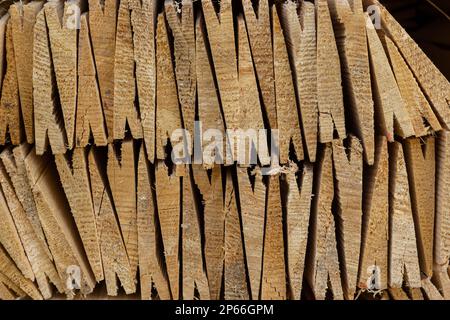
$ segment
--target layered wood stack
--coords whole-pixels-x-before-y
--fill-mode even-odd
[[[0,299],[30,298],[38,299],[118,296],[147,299],[350,299],[371,297],[397,299],[450,299],[450,84],[395,20],[376,0],[289,0],[274,4],[266,0],[59,0],[14,2],[0,17],[0,266]],[[244,157],[235,146],[224,152],[210,145],[227,145],[232,138],[223,135],[228,130],[262,133],[244,148]],[[246,155],[258,145],[257,163]],[[177,150],[184,154],[184,163],[171,157]]]

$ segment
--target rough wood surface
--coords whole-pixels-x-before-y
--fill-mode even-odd
[[[181,212],[181,179],[173,174],[169,176],[169,170],[163,162],[158,162],[155,169],[156,183],[156,191],[158,210],[158,214],[161,230],[162,239],[164,248],[164,256],[170,285],[171,293],[173,299],[179,299],[180,293],[179,291],[180,269],[179,244]]]
[[[196,67],[198,106],[198,116],[201,123],[200,133],[202,137],[201,147],[202,149],[202,159],[200,159],[206,169],[214,167],[215,162],[219,163],[222,162],[221,154],[223,157],[225,129],[224,120],[221,111],[219,100],[215,86],[213,75],[213,66],[210,62],[208,57],[207,48],[206,35],[204,31],[204,21],[199,17],[196,21]],[[210,128],[221,133],[221,140],[212,142],[215,136],[208,133]],[[219,144],[219,151],[214,147]]]
[[[98,237],[98,233],[92,200],[92,196],[89,178],[89,174],[87,154],[87,149],[81,148],[75,148],[71,157],[68,155],[55,155],[55,161],[61,183],[70,206],[70,210],[73,216],[88,259],[96,281],[99,282],[104,279],[103,268],[101,257],[100,246]]]
[[[435,222],[435,137],[427,137],[422,141],[418,139],[407,139],[403,144],[403,149],[406,161],[410,190],[411,200],[415,224],[419,254],[420,268],[421,272],[428,277],[431,277],[433,272],[433,245]]]
[[[164,266],[161,257],[159,238],[159,233],[157,230],[158,221],[156,215],[155,192],[154,181],[150,173],[151,169],[147,160],[145,149],[142,144],[139,154],[137,177],[137,220],[138,242],[139,266],[141,298],[147,300],[152,299],[152,289],[156,288],[159,298],[165,300],[170,299],[170,291],[167,277],[163,268]]]
[[[202,254],[201,232],[200,227],[200,220],[197,203],[195,203],[195,196],[193,188],[193,181],[190,174],[189,168],[183,177],[182,204],[182,248],[183,300],[192,300],[196,298],[209,300],[210,296],[207,276],[203,266],[204,266]],[[199,294],[195,295],[195,290]]]
[[[0,41],[0,87],[1,87],[3,80],[4,74],[5,60],[6,56],[5,51],[5,43],[4,39],[6,38],[6,26],[8,22],[10,17],[9,14],[5,14],[1,16],[0,21],[0,39],[2,39],[2,41]]]
[[[98,79],[102,105],[106,123],[108,137],[111,142],[113,136],[114,100],[114,66],[116,33],[117,13],[119,0],[89,0],[89,24],[91,28],[91,35],[93,51],[98,74]]]
[[[36,153],[40,155],[45,152],[50,144],[53,154],[65,153],[66,149],[66,136],[61,111],[57,105],[58,97],[56,90],[56,85],[50,49],[49,37],[48,35],[44,10],[41,10],[37,16],[34,28],[33,55],[33,86],[41,89],[39,90],[33,90],[34,115],[35,137]]]
[[[209,178],[207,171],[200,165],[193,165],[193,176],[196,184],[202,196],[203,201],[204,229],[204,237],[205,239],[204,250],[206,266],[209,286],[210,298],[216,300],[220,299],[222,284],[224,264],[224,251],[225,245],[224,240],[225,224],[225,217],[223,209],[224,203],[222,180],[221,168],[218,166],[213,167]]]
[[[109,144],[108,153],[108,158],[107,173],[115,207],[117,213],[124,242],[127,252],[133,276],[135,279],[138,265],[138,246],[136,200],[136,176],[134,144],[133,140],[129,139],[123,141],[120,148]]]
[[[16,195],[13,186],[4,166],[0,164],[0,181],[4,195],[12,217],[16,226],[18,233],[32,270],[34,275],[32,280],[36,281],[39,289],[45,299],[52,298],[52,289],[50,282],[54,284],[60,293],[64,292],[64,285],[52,261],[53,258],[48,253],[47,245],[44,246],[34,231],[33,227]]]
[[[79,285],[82,293],[91,293],[95,285],[95,279],[90,268],[72,217],[68,203],[61,186],[58,183],[58,176],[55,168],[53,168],[46,157],[38,157],[33,149],[25,159],[25,165],[37,208],[39,217],[52,255],[59,274],[65,284],[65,291],[68,296],[72,295],[72,291]],[[80,270],[80,279],[78,284],[72,277],[71,270],[73,267]],[[75,284],[71,281],[74,280]]]
[[[225,191],[225,202],[223,207],[225,219],[225,244],[224,267],[224,298],[227,300],[248,300],[249,298],[248,286],[246,276],[245,268],[244,247],[241,230],[241,224],[237,204],[236,195],[232,179],[231,173],[229,170],[226,174]]]
[[[337,227],[339,231],[337,238],[340,246],[339,251],[343,261],[341,261],[344,293],[346,299],[353,299],[355,292],[357,282],[359,261],[360,257],[361,238],[363,187],[363,157],[361,144],[357,138],[350,135],[345,144],[340,140],[334,140],[332,145],[333,149],[333,163],[335,179],[335,197],[337,204]]]
[[[246,25],[254,63],[257,79],[261,92],[263,107],[267,116],[270,128],[277,129],[277,114],[275,102],[274,71],[272,43],[270,14],[275,10],[270,4],[268,0],[260,0],[256,1],[244,0],[242,2]]]
[[[320,300],[324,300],[326,295],[327,289],[331,291],[335,300],[343,299],[343,294],[337,248],[335,222],[332,210],[332,206],[334,190],[333,181],[333,175],[332,148],[331,144],[326,144],[320,154],[314,173],[315,177],[313,193],[314,197],[311,210],[310,230],[311,252],[307,260],[307,265],[306,276],[310,286],[316,299]]]
[[[32,146],[24,143],[11,150],[11,148],[5,148],[0,154],[0,158],[9,176],[14,187],[15,192],[22,206],[25,211],[37,237],[36,241],[39,241],[49,257],[51,257],[37,211],[27,174],[24,162],[25,158],[31,150]]]
[[[283,219],[282,215],[281,200],[279,175],[271,175],[268,182],[267,189],[266,218],[263,258],[263,267],[261,285],[261,299],[266,300],[282,300],[286,299],[286,283],[285,268],[284,245]]]
[[[275,82],[276,104],[277,116],[279,135],[279,143],[280,163],[285,164],[288,162],[291,143],[292,143],[297,159],[302,160],[304,155],[303,153],[302,136],[298,111],[298,107],[296,102],[293,79],[289,63],[288,53],[285,40],[279,17],[274,11],[272,18],[273,30],[273,44],[274,66]]]
[[[280,19],[286,39],[286,43],[290,56],[295,89],[300,111],[303,134],[305,141],[305,147],[310,161],[314,162],[316,158],[316,154],[318,134],[317,78],[317,57],[316,24],[314,3],[309,2],[286,1],[282,6]]]
[[[155,125],[156,79],[155,52],[155,20],[157,13],[157,9],[158,1],[152,0],[130,0],[131,14],[131,21],[133,30],[134,57],[136,64],[136,79],[141,121],[146,148],[149,160],[153,163],[154,155]]]
[[[60,100],[64,125],[67,136],[67,147],[72,150],[74,144],[77,96],[77,49],[78,34],[76,18],[73,16],[76,10],[81,10],[81,0],[75,0],[68,2],[61,0],[56,0],[45,3],[44,8],[48,30],[51,53]]]
[[[420,272],[413,215],[410,197],[410,192],[405,160],[401,144],[397,141],[390,145],[389,154],[390,161],[389,166],[389,192],[390,196],[389,203],[390,210],[389,241],[389,286],[393,288],[400,288],[405,284],[410,287],[419,288],[421,285],[421,276]]]
[[[416,136],[422,136],[428,134],[432,129],[437,131],[442,129],[438,120],[419,87],[417,82],[407,63],[401,55],[394,43],[387,37],[384,37],[385,46],[388,53],[400,92],[403,100],[410,115]]]
[[[77,147],[84,147],[89,144],[89,140],[92,134],[94,144],[98,146],[103,146],[107,144],[107,135],[102,105],[100,97],[100,93],[97,81],[97,73],[92,49],[90,33],[89,18],[88,13],[82,13],[80,20],[79,48],[78,57],[78,94],[76,120],[76,134],[75,139]]]
[[[33,96],[33,68],[30,66],[33,66],[33,30],[37,15],[44,3],[40,1],[32,1],[26,4],[12,4],[9,11],[11,15],[13,40],[19,91],[20,97],[21,111],[27,143],[34,143]]]
[[[441,294],[428,277],[424,279],[422,279],[422,287],[424,292],[428,299],[429,300],[444,300],[443,296]]]
[[[111,190],[109,190],[106,173],[102,165],[95,149],[91,148],[88,155],[89,174],[91,185],[92,201],[99,241],[107,293],[110,296],[117,296],[119,287],[117,281],[119,280],[126,293],[129,294],[136,292],[135,275],[132,271],[124,242],[114,208],[112,200]]]
[[[369,64],[368,50],[365,25],[366,21],[362,6],[361,0],[350,1],[346,0],[340,1],[329,1],[330,10],[334,28],[338,50],[339,52],[343,70],[342,77],[345,84],[346,93],[349,98],[349,104],[351,120],[355,133],[361,141],[363,145],[365,160],[369,165],[373,164],[375,147],[374,142],[374,115]]]
[[[378,130],[386,136],[389,142],[394,141],[394,133],[404,138],[415,135],[411,119],[416,113],[410,114],[403,100],[392,69],[391,69],[387,54],[384,50],[383,45],[370,18],[366,15],[366,29],[369,51],[370,65],[372,78],[375,112],[375,116],[378,120],[376,124]],[[396,121],[396,129],[394,126],[394,118]],[[383,36],[380,32],[382,38]]]
[[[436,206],[435,229],[434,252],[434,274],[438,288],[442,291],[445,298],[450,300],[450,281],[448,272],[450,256],[450,204],[448,200],[450,196],[450,135],[448,131],[441,131],[437,139],[436,168]]]
[[[16,63],[15,60],[12,33],[12,22],[10,18],[7,24],[6,31],[6,40],[5,38],[6,46],[6,70],[1,88],[0,113],[0,144],[4,145],[8,138],[13,145],[17,145],[21,143],[22,139],[22,130],[20,110],[19,92]]]
[[[196,45],[194,22],[194,7],[193,0],[184,0],[177,2],[170,0],[166,0],[164,4],[167,21],[173,35],[173,39],[175,62],[175,70],[178,92],[184,126],[193,138],[194,134],[195,108],[196,86]],[[191,137],[190,145],[189,152],[192,152],[193,145]]]
[[[157,22],[156,56],[157,62],[157,94],[156,99],[157,103],[156,116],[156,159],[165,159],[166,155],[165,148],[169,141],[173,145],[176,141],[171,140],[172,133],[177,129],[182,129],[182,122],[177,93],[177,90],[173,65],[170,49],[169,40],[164,14],[159,14]]]
[[[388,149],[386,137],[382,136],[378,136],[376,140],[376,145],[375,160],[373,166],[365,166],[363,173],[365,178],[363,188],[364,192],[363,197],[363,213],[361,254],[359,272],[358,287],[364,289],[378,290],[387,288],[388,274],[388,242],[389,232],[388,228],[389,224],[389,192],[388,188],[389,180],[389,162]]]
[[[317,95],[319,118],[319,139],[321,143],[331,142],[335,131],[341,139],[346,136],[343,91],[341,81],[341,65],[330,13],[328,5],[326,0],[318,0],[314,2],[316,6],[317,34]]]
[[[136,97],[135,59],[133,41],[133,32],[130,13],[132,0],[125,0],[120,2],[117,20],[117,28],[114,61],[114,88],[113,127],[113,139],[124,139],[126,129],[128,124],[132,137],[138,139],[143,137],[143,132],[139,112],[135,101]]]
[[[305,264],[310,216],[313,182],[313,165],[309,164],[305,164],[298,172],[293,171],[286,173],[286,181],[288,190],[285,196],[287,235],[287,259],[290,294],[293,299],[300,300],[303,283],[303,276],[305,268]]]

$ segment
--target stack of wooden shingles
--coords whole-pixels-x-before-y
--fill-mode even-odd
[[[0,155],[0,299],[28,296],[35,299],[55,297],[55,291],[72,296],[77,289],[88,295],[104,280],[107,295],[140,293],[142,298],[181,299],[288,299],[315,298],[353,299],[360,291],[384,291],[383,297],[398,299],[450,299],[449,261],[450,249],[450,107],[450,84],[382,6],[369,17],[374,0],[295,2],[289,1],[274,5],[265,0],[178,1],[134,0],[54,0],[16,3],[0,19],[0,77],[0,143],[6,145]],[[213,164],[214,152],[203,158],[203,164],[175,165],[170,160],[171,132],[182,127],[194,133],[194,119],[201,121],[200,135],[210,129],[278,129],[281,166],[265,177],[260,169],[271,162],[260,155],[258,166]],[[377,30],[371,19],[382,24]]]

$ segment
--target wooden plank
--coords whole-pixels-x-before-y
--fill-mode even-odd
[[[408,296],[404,290],[400,287],[401,288],[389,288],[389,294],[392,300],[410,300]]]
[[[383,29],[387,29],[391,37],[397,46],[413,72],[415,77],[418,81],[427,98],[429,99],[434,111],[438,116],[441,121],[441,125],[448,128],[450,121],[450,85],[448,81],[433,63],[401,26],[385,8],[376,1],[381,11]],[[375,1],[371,0],[372,4]]]
[[[155,288],[160,299],[167,300],[171,298],[169,284],[163,267],[163,263],[160,258],[159,242],[157,228],[154,179],[150,173],[151,169],[147,160],[146,153],[142,143],[139,154],[137,182],[137,218],[138,240],[139,266],[141,298],[147,300],[152,299],[152,289]]]
[[[155,169],[156,183],[156,190],[158,213],[164,249],[164,255],[171,291],[172,299],[179,299],[180,262],[179,251],[179,247],[181,203],[181,179],[173,174],[169,175],[168,169],[163,162],[158,162]]]
[[[217,301],[221,297],[224,263],[224,251],[225,245],[224,240],[225,224],[225,217],[223,209],[224,203],[221,168],[217,165],[212,168],[210,178],[208,172],[199,165],[193,165],[193,176],[196,184],[202,196],[203,201],[204,229],[205,244],[204,245],[205,258],[209,287],[210,298]]]
[[[283,219],[282,214],[279,175],[270,175],[267,187],[266,220],[264,241],[263,262],[263,267],[261,285],[261,299],[266,300],[285,300],[287,291],[286,284],[285,262],[284,253],[284,244]]]
[[[6,251],[17,266],[21,273],[28,279],[34,281],[35,277],[29,261],[27,257],[13,219],[4,194],[2,190],[0,193],[0,219],[2,222],[0,225],[0,242],[4,249]]]
[[[136,192],[136,176],[134,144],[132,139],[123,140],[120,146],[115,146],[109,143],[108,153],[107,173],[110,187],[122,234],[129,260],[133,277],[135,280],[138,264],[138,246],[137,223]]]
[[[346,143],[340,140],[334,140],[332,145],[333,149],[333,163],[335,178],[335,192],[337,204],[337,227],[339,231],[338,240],[340,255],[343,258],[341,262],[343,279],[343,288],[346,299],[353,300],[357,283],[359,261],[360,257],[362,216],[363,188],[363,158],[361,142],[354,136],[350,135]]]
[[[328,4],[326,0],[315,0],[316,7],[317,23],[317,96],[319,116],[319,140],[321,143],[332,142],[335,130],[340,138],[346,137],[345,118],[343,92],[341,81],[342,77],[341,72],[341,63],[334,33]]]
[[[103,268],[97,229],[96,224],[96,218],[94,214],[88,168],[87,149],[81,148],[75,148],[71,156],[67,154],[65,155],[55,155],[55,161],[61,183],[70,206],[70,210],[74,218],[78,232],[82,241],[91,268],[97,283],[104,279]]]
[[[285,40],[281,26],[279,16],[274,12],[272,17],[273,33],[273,46],[274,64],[275,82],[276,102],[277,116],[279,135],[279,143],[280,163],[285,164],[288,162],[291,143],[292,143],[297,159],[302,161],[303,157],[302,135],[300,127],[300,122],[297,105],[295,97],[294,85],[290,67],[287,49]]]
[[[450,281],[448,272],[450,256],[450,205],[448,201],[450,194],[450,135],[448,131],[441,131],[437,137],[436,168],[436,207],[435,228],[434,251],[434,276],[438,287],[446,299],[450,299]]]
[[[300,118],[302,125],[303,135],[305,139],[305,147],[310,161],[314,162],[316,157],[318,124],[317,73],[317,59],[318,55],[317,51],[315,11],[314,4],[310,2],[288,1],[282,4],[280,20],[283,27],[290,58],[295,90],[300,111]]]
[[[241,106],[239,99],[240,96],[239,91],[238,70],[235,39],[235,31],[233,25],[233,9],[231,0],[222,0],[218,6],[218,10],[215,9],[217,3],[212,0],[202,1],[202,5],[206,28],[219,91],[221,100],[225,123],[227,129],[238,129],[239,127],[237,114],[239,113]]]
[[[117,18],[118,0],[89,0],[89,24],[91,28],[91,37],[94,56],[97,69],[99,86],[103,110],[105,118],[108,136],[109,140],[112,141],[113,134],[114,100],[114,69],[116,30]]]
[[[177,2],[170,0],[166,0],[164,4],[167,21],[173,37],[173,41],[175,61],[175,71],[179,98],[184,126],[188,130],[191,135],[189,153],[192,153],[194,132],[195,110],[196,82],[196,43],[194,23],[194,8],[192,0],[184,0]]]
[[[126,249],[119,226],[113,204],[111,192],[109,189],[107,178],[95,148],[91,148],[88,155],[89,174],[91,185],[92,199],[94,214],[96,218],[96,223],[100,247],[107,293],[110,296],[117,296],[119,287],[117,281],[119,280],[126,293],[129,294],[136,293],[135,276],[130,265]]]
[[[27,295],[31,298],[35,300],[43,300],[42,296],[32,281],[24,277],[24,276],[14,263],[8,256],[8,255],[0,245],[0,275],[4,276]]]
[[[195,298],[210,300],[210,297],[208,281],[204,267],[202,252],[201,233],[198,206],[194,198],[193,181],[191,177],[190,170],[186,170],[186,172],[182,179],[183,180],[182,203],[182,264],[183,286],[183,300],[192,300]],[[198,291],[198,297],[195,293],[194,290]]]
[[[136,64],[136,79],[141,121],[146,148],[149,160],[153,163],[155,148],[154,144],[155,138],[155,110],[156,88],[155,43],[155,23],[158,1],[150,0],[130,0],[131,14],[131,21],[133,30],[134,57]]]
[[[32,146],[24,143],[11,150],[11,148],[5,148],[0,154],[0,158],[9,176],[14,187],[15,193],[27,215],[28,219],[32,226],[35,234],[37,237],[36,241],[39,241],[49,257],[51,258],[51,254],[48,248],[42,227],[39,218],[30,185],[27,175],[24,161]]]
[[[430,133],[432,129],[437,131],[441,129],[440,123],[434,113],[424,96],[406,62],[393,42],[387,37],[381,39],[383,39],[387,53],[388,52],[391,63],[400,91],[403,100],[410,115],[416,136],[422,136]]]
[[[303,283],[303,276],[305,268],[305,260],[306,256],[312,194],[313,182],[313,165],[306,163],[296,173],[294,169],[286,174],[287,193],[285,197],[287,236],[287,254],[288,274],[290,295],[293,299],[300,300]]]
[[[394,134],[398,135],[403,138],[415,135],[415,131],[411,119],[417,115],[415,114],[410,115],[406,106],[403,100],[392,69],[391,69],[387,54],[384,50],[383,45],[370,18],[366,15],[366,29],[369,51],[370,65],[373,82],[374,105],[375,109],[375,117],[380,120],[377,122],[378,130],[386,136],[389,142],[394,141]],[[396,122],[396,132],[394,129],[394,118]]]
[[[10,143],[17,146],[22,140],[22,128],[20,114],[20,110],[19,91],[17,77],[17,71],[14,53],[14,49],[12,35],[12,24],[11,19],[7,22],[6,33],[6,70],[1,89],[0,114],[0,144],[4,145],[7,141],[8,135],[10,139]]]
[[[272,7],[267,0],[257,0],[259,1],[244,0],[242,2],[249,40],[258,83],[261,92],[263,107],[269,123],[270,128],[277,129],[277,115],[275,101],[274,72],[271,28],[270,15],[272,11]]]
[[[157,93],[156,99],[157,103],[156,118],[156,155],[157,159],[166,159],[166,155],[165,148],[170,140],[172,146],[175,141],[171,141],[171,136],[174,131],[182,128],[182,122],[177,93],[173,64],[170,49],[169,38],[164,17],[164,14],[159,14],[157,22],[156,56],[157,70]]]
[[[82,247],[82,244],[70,213],[70,209],[61,186],[57,183],[58,177],[56,170],[49,161],[49,157],[43,157],[37,156],[34,149],[25,157],[25,165],[41,223],[51,252],[57,269],[60,276],[65,284],[65,292],[69,297],[73,295],[76,289],[80,289],[82,293],[87,294],[91,292],[95,286],[95,280]],[[72,278],[71,270],[75,270],[79,271],[80,279]]]
[[[244,19],[242,15],[237,15],[238,53],[238,76],[240,92],[240,107],[235,116],[238,127],[246,136],[240,137],[239,153],[233,158],[237,159],[239,164],[244,166],[257,163],[257,159],[251,156],[250,152],[253,147],[256,152],[263,144],[267,150],[267,141],[261,141],[265,136],[261,137],[259,134],[264,128],[264,124],[257,83],[252,60],[251,51]],[[270,165],[269,158],[259,156],[261,165]]]
[[[410,190],[411,200],[414,217],[417,241],[419,253],[420,269],[425,276],[431,277],[433,272],[433,245],[435,222],[435,139],[433,136],[424,138],[422,143],[419,139],[407,139],[403,144],[403,149],[406,161]]]
[[[246,278],[246,272],[243,248],[243,241],[235,191],[230,170],[228,170],[226,174],[225,191],[225,202],[223,207],[225,219],[225,244],[224,267],[224,296],[225,300],[248,300],[249,298],[248,286]]]
[[[62,112],[67,138],[67,145],[70,150],[74,146],[75,129],[77,94],[77,44],[78,36],[77,26],[72,26],[73,10],[81,10],[81,0],[66,2],[62,0],[55,0],[46,3],[44,6],[51,50],[51,55],[53,62],[60,100]]]
[[[66,135],[63,122],[60,112],[57,107],[55,80],[52,60],[51,57],[49,39],[47,31],[46,20],[44,10],[41,10],[37,16],[34,28],[33,55],[33,86],[41,90],[33,90],[34,115],[35,135],[36,153],[40,155],[44,153],[50,144],[53,153],[65,153],[66,149]]]
[[[34,137],[33,102],[33,47],[34,41],[33,31],[38,12],[43,8],[43,2],[39,1],[32,1],[25,4],[12,4],[9,11],[11,15],[14,51],[17,71],[17,76],[20,98],[21,112],[27,143],[34,143]]]
[[[92,134],[94,144],[100,146],[107,145],[107,135],[104,116],[100,97],[100,93],[97,81],[97,73],[94,60],[90,36],[89,17],[88,13],[83,13],[80,18],[79,50],[78,55],[78,92],[75,139],[77,147],[84,147],[89,144],[89,140]]]
[[[132,137],[138,139],[143,138],[143,132],[139,113],[135,102],[136,96],[135,61],[133,41],[133,33],[130,14],[131,4],[131,0],[125,0],[120,2],[117,20],[117,27],[115,51],[114,62],[114,91],[113,124],[113,139],[125,139],[126,126],[128,123]]]
[[[0,281],[0,300],[15,300],[16,298],[16,297],[8,288],[4,283]]]
[[[417,288],[421,288],[421,278],[416,240],[416,236],[414,224],[412,208],[410,198],[410,192],[405,160],[401,145],[398,141],[390,145],[389,154],[389,176],[390,209],[389,262],[389,287],[396,288],[401,288],[405,284],[410,287]]]
[[[444,300],[444,298],[438,290],[434,285],[429,278],[424,278],[426,279],[422,279],[422,287],[426,296],[428,300]]]
[[[260,170],[256,169],[249,174],[247,168],[237,167],[237,176],[242,225],[247,267],[249,276],[251,295],[251,299],[259,299],[260,294],[263,259],[264,235],[266,187],[263,182],[263,178],[261,174]]]
[[[207,48],[206,35],[204,32],[204,22],[200,15],[196,21],[196,68],[198,107],[198,116],[201,123],[200,131],[202,139],[201,143],[202,155],[201,161],[205,169],[213,168],[215,162],[220,164],[223,160],[220,155],[224,156],[224,149],[223,144],[225,141],[225,126],[221,111],[219,100],[215,86],[213,75],[214,74],[213,65],[211,65],[208,57]],[[208,137],[209,128],[220,132],[222,136],[220,142],[214,140],[214,143],[211,143],[213,138],[210,134]],[[217,146],[221,149],[216,150],[215,146]]]
[[[332,148],[331,144],[326,144],[320,154],[318,160],[314,173],[315,178],[313,191],[314,197],[311,210],[310,230],[311,252],[307,260],[307,267],[305,276],[311,288],[316,299],[321,300],[325,299],[327,290],[331,292],[334,300],[339,300],[343,299],[343,294],[337,248],[335,222],[332,211],[332,205],[334,193],[332,159]]]
[[[5,51],[6,51],[5,47],[6,31],[6,26],[9,20],[10,16],[6,13],[0,17],[0,88],[1,86],[3,81],[4,71],[6,56]]]
[[[6,276],[2,273],[0,271],[0,281],[11,293],[12,294],[20,298],[23,298],[27,296],[27,295],[19,286]]]
[[[388,273],[389,202],[389,192],[388,188],[389,180],[389,161],[387,143],[386,137],[378,135],[376,143],[375,160],[373,166],[366,166],[362,174],[365,178],[363,188],[364,192],[363,197],[363,214],[361,256],[360,261],[358,287],[362,289],[368,289],[372,291],[387,289]]]
[[[344,0],[336,2],[328,2],[334,27],[335,34],[342,65],[342,75],[349,101],[351,119],[351,123],[354,128],[355,133],[361,141],[364,149],[365,161],[371,166],[374,161],[374,115],[369,64],[368,50],[365,25],[366,21],[362,6],[362,0],[351,1]]]
[[[52,297],[52,288],[50,282],[54,284],[60,293],[64,293],[64,285],[52,261],[52,257],[48,255],[48,250],[47,245],[44,246],[34,231],[33,227],[14,190],[12,183],[4,166],[0,164],[0,181],[5,199],[10,211],[11,216],[14,221],[19,236],[32,270],[33,274],[31,280],[35,280],[44,299],[48,299]]]

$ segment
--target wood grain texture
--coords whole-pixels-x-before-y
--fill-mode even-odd
[[[289,286],[290,294],[293,299],[299,300],[301,296],[305,266],[310,215],[313,184],[313,165],[309,164],[305,164],[303,168],[297,171],[293,170],[287,173],[285,177],[288,190],[285,196],[287,238],[287,259]]]
[[[361,255],[360,261],[358,287],[363,289],[372,288],[373,290],[386,289],[388,278],[388,263],[389,211],[389,192],[388,188],[389,180],[389,159],[387,141],[384,136],[378,136],[376,140],[376,156],[373,166],[366,166],[363,172],[365,179],[363,188],[364,192],[363,197],[363,213]]]
[[[33,86],[40,89],[33,90],[34,116],[36,153],[40,155],[46,151],[49,144],[53,153],[65,153],[67,140],[64,125],[64,121],[58,106],[58,97],[53,65],[50,50],[49,38],[46,23],[46,16],[43,8],[37,16],[34,28],[33,55]]]
[[[335,300],[343,300],[343,291],[341,283],[341,276],[338,258],[338,251],[337,247],[335,222],[332,210],[332,204],[334,192],[333,177],[332,147],[330,143],[325,145],[319,156],[318,161],[314,170],[314,187],[313,191],[314,197],[311,210],[310,230],[311,251],[307,260],[306,279],[311,287],[315,298],[319,300],[324,300],[328,289],[331,292]]]
[[[98,146],[103,146],[107,144],[107,135],[105,122],[98,83],[97,82],[97,73],[93,54],[90,34],[89,17],[88,13],[83,13],[80,18],[80,24],[78,62],[78,93],[76,122],[75,143],[77,147],[84,147],[88,145],[91,135],[94,144]]]
[[[163,162],[158,162],[155,169],[156,185],[156,192],[158,208],[158,214],[161,230],[162,239],[164,248],[164,258],[167,270],[172,298],[176,300],[180,298],[179,282],[180,278],[180,268],[179,245],[181,216],[181,178],[173,174],[169,176],[169,171]]]
[[[405,161],[401,143],[395,142],[390,145],[389,154],[390,161],[389,166],[389,192],[390,196],[389,203],[390,208],[389,239],[389,286],[393,288],[400,288],[405,284],[410,287],[420,288],[421,284],[421,278],[416,240],[414,223]]]
[[[134,147],[134,140],[128,139],[123,141],[121,145],[115,147],[110,144],[108,150],[108,156],[107,173],[114,203],[117,213],[124,242],[127,252],[133,276],[135,279],[138,265],[138,245],[136,199],[136,166]]]
[[[12,35],[12,22],[10,18],[7,24],[6,31],[6,70],[1,88],[0,113],[0,144],[4,145],[9,139],[11,144],[16,145],[20,144],[22,140],[22,130],[20,110],[19,89],[18,84],[16,62],[15,63],[14,49]]]
[[[115,49],[116,34],[117,12],[119,5],[119,0],[88,0],[89,4],[89,24],[91,28],[91,37],[94,57],[98,74],[98,79],[101,98],[106,124],[109,141],[112,141],[113,136],[114,108],[113,110],[114,100],[114,71]]]
[[[155,138],[155,117],[156,87],[155,34],[155,23],[158,1],[154,0],[130,0],[131,16],[131,20],[133,31],[134,57],[136,69],[136,79],[140,116],[145,144],[148,154],[148,158],[152,163],[154,159],[155,146],[154,144]]]
[[[302,160],[304,156],[302,141],[302,134],[300,126],[300,122],[295,94],[294,84],[290,67],[288,54],[285,39],[281,25],[279,15],[274,12],[272,16],[273,32],[273,44],[274,64],[275,82],[276,104],[279,135],[279,145],[280,163],[285,165],[288,161],[290,148],[292,143],[297,159]]]
[[[77,10],[81,11],[81,0],[74,0],[67,2],[60,0],[55,0],[46,3],[44,6],[51,50],[51,53],[60,100],[65,129],[67,136],[67,147],[72,150],[74,144],[77,97],[77,52],[78,50],[77,45],[78,37],[77,22],[74,15]]]
[[[213,166],[210,177],[207,171],[200,165],[192,165],[194,181],[202,196],[203,203],[204,229],[204,253],[209,287],[210,299],[217,300],[221,298],[222,283],[224,268],[224,259],[225,241],[224,237],[225,229],[225,222],[223,188],[221,168],[218,166]]]
[[[117,296],[119,288],[118,284],[118,280],[127,294],[131,294],[136,292],[135,275],[132,270],[120,228],[117,220],[111,193],[108,184],[107,175],[104,171],[98,155],[98,151],[93,146],[89,151],[88,157],[89,175],[91,184],[92,200],[93,207],[100,246],[107,296]]]
[[[337,204],[337,228],[340,230],[337,237],[339,246],[340,256],[343,257],[341,264],[342,268],[343,288],[346,299],[353,299],[355,292],[357,282],[361,243],[361,237],[363,194],[363,151],[360,141],[354,136],[350,135],[346,143],[339,140],[334,140],[332,145],[333,149],[333,163],[335,179],[335,197]]]
[[[114,91],[113,124],[113,139],[124,139],[127,123],[133,138],[138,139],[143,138],[143,131],[140,116],[136,102],[136,94],[135,61],[133,41],[133,33],[130,12],[132,0],[125,0],[120,2],[117,18],[117,28],[114,61]]]
[[[169,285],[167,277],[165,273],[163,259],[161,259],[161,253],[159,239],[159,232],[157,231],[158,223],[156,215],[157,209],[155,199],[155,190],[154,181],[150,173],[150,168],[144,148],[141,144],[139,155],[137,177],[137,220],[138,242],[139,266],[141,298],[147,300],[152,299],[152,289],[156,289],[159,297],[163,300],[167,300],[171,298]]]

